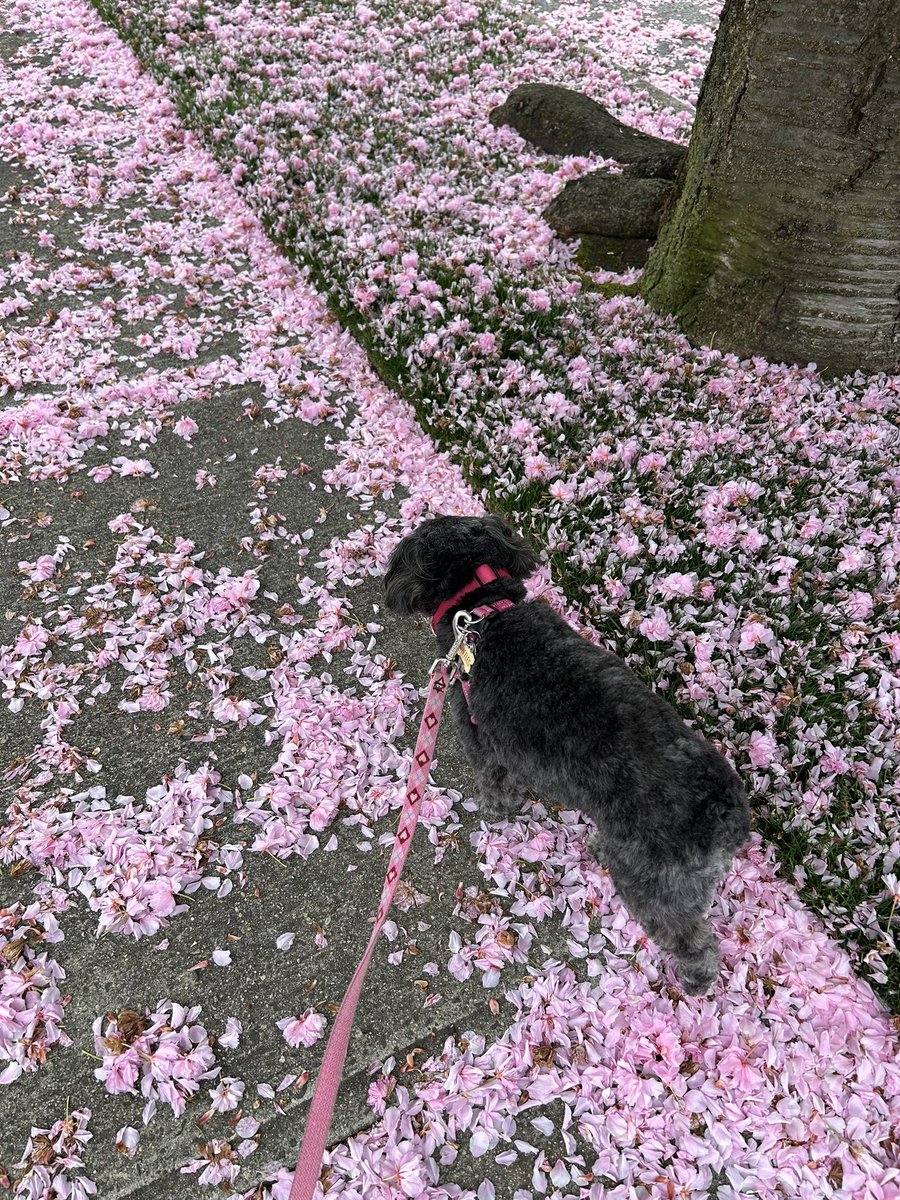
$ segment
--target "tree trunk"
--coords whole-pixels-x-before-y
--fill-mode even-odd
[[[675,314],[687,335],[746,357],[757,353],[773,361],[810,362],[833,374],[900,370],[900,25],[900,0],[726,0],[710,64],[701,88],[693,136],[676,187],[676,196],[645,270],[641,290],[653,307]]]

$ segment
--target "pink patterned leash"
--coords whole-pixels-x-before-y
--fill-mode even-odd
[[[317,1079],[290,1193],[289,1200],[311,1200],[321,1172],[321,1165],[340,1082],[356,1007],[373,950],[391,905],[407,856],[419,815],[419,804],[425,792],[447,690],[455,674],[455,665],[449,666],[452,651],[446,659],[438,659],[432,667],[429,691],[416,745],[398,830],[396,834],[374,927],[369,942],[342,1001],[332,1029]]]

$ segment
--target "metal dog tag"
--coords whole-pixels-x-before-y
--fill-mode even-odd
[[[470,672],[475,660],[474,652],[470,645],[464,642],[456,648],[456,655],[462,666],[464,673],[468,674]]]
[[[474,651],[468,643],[468,630],[473,621],[471,614],[464,610],[459,610],[455,615],[453,621],[453,627],[455,639],[447,655],[447,662],[458,661],[464,673],[468,674],[474,662]]]

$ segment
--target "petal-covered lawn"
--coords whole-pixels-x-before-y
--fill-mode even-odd
[[[385,7],[308,14],[284,5],[170,9],[159,59],[171,73],[197,41],[228,76],[178,80],[205,106],[222,87],[222,151],[251,182],[243,197],[177,116],[171,99],[81,0],[20,0],[3,8],[0,114],[2,338],[0,356],[2,519],[9,575],[0,664],[12,756],[3,766],[2,885],[24,898],[0,912],[0,1097],[31,1112],[35,1132],[2,1154],[21,1197],[105,1194],[97,1106],[129,1102],[127,1122],[106,1140],[123,1156],[118,1186],[138,1191],[147,1145],[184,1113],[199,1145],[184,1179],[262,1200],[286,1198],[292,1163],[270,1166],[264,1115],[284,1109],[299,1139],[306,1064],[315,1069],[332,1014],[297,986],[292,1011],[230,1008],[229,972],[253,973],[236,940],[214,944],[190,969],[221,975],[223,996],[202,1012],[175,993],[146,1008],[94,1012],[92,1039],[70,1047],[65,1022],[89,980],[67,970],[67,917],[89,913],[105,956],[145,946],[150,974],[203,891],[225,908],[252,885],[252,864],[276,858],[297,882],[340,846],[383,859],[400,803],[422,683],[385,653],[386,629],[369,591],[398,537],[424,512],[478,512],[485,497],[503,502],[552,552],[553,567],[533,582],[586,633],[625,653],[734,757],[758,799],[761,827],[797,849],[792,878],[758,836],[734,863],[712,912],[724,953],[723,977],[709,998],[689,999],[584,849],[589,829],[579,815],[533,801],[516,821],[479,826],[458,790],[434,788],[413,854],[432,863],[436,884],[452,844],[471,829],[483,882],[448,890],[438,949],[417,970],[429,1022],[452,984],[481,997],[485,1023],[455,1030],[442,1045],[373,1064],[368,1100],[376,1122],[330,1152],[322,1182],[329,1197],[505,1198],[897,1197],[900,1076],[896,1027],[840,943],[883,985],[889,978],[896,850],[889,779],[897,754],[892,596],[899,478],[889,456],[891,381],[825,384],[812,373],[734,362],[689,346],[630,299],[602,299],[538,218],[541,204],[579,163],[548,164],[484,122],[485,106],[536,67],[598,90],[612,78],[604,63],[567,53],[588,28],[577,5],[513,38],[505,6],[427,5],[400,23]],[[271,244],[251,206],[273,213],[291,170],[311,205],[296,233],[347,315],[349,287],[379,288],[355,317],[484,493],[421,431],[410,407],[384,386],[305,277]],[[655,64],[638,8],[611,9],[603,47],[644,70]],[[405,889],[378,953],[390,964],[416,958],[421,896]],[[285,1077],[237,1078],[228,1056],[267,1029],[283,1049]],[[88,1078],[64,1111],[46,1112],[40,1097],[47,1058]],[[325,930],[296,936],[273,916],[265,935],[284,957],[327,950]],[[424,138],[403,160],[366,104],[397,106],[396,136]],[[328,428],[328,466],[314,471],[302,457],[307,432]],[[623,112],[660,132],[682,129],[621,92]],[[191,449],[226,421],[232,453],[203,459]],[[279,172],[279,130],[308,141]],[[132,763],[118,753],[122,728],[141,730]],[[333,510],[349,515],[343,534],[320,536]],[[796,895],[795,881],[829,918],[827,928]],[[262,81],[296,90],[267,102]]]

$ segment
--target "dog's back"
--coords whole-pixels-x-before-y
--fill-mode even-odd
[[[481,736],[488,739],[495,754],[525,786],[601,820],[609,838],[630,837],[638,827],[664,858],[719,849],[729,857],[746,839],[750,828],[747,798],[738,776],[723,756],[691,729],[664,699],[645,686],[620,658],[584,640],[545,603],[532,601],[491,620],[478,645],[469,701]]]

